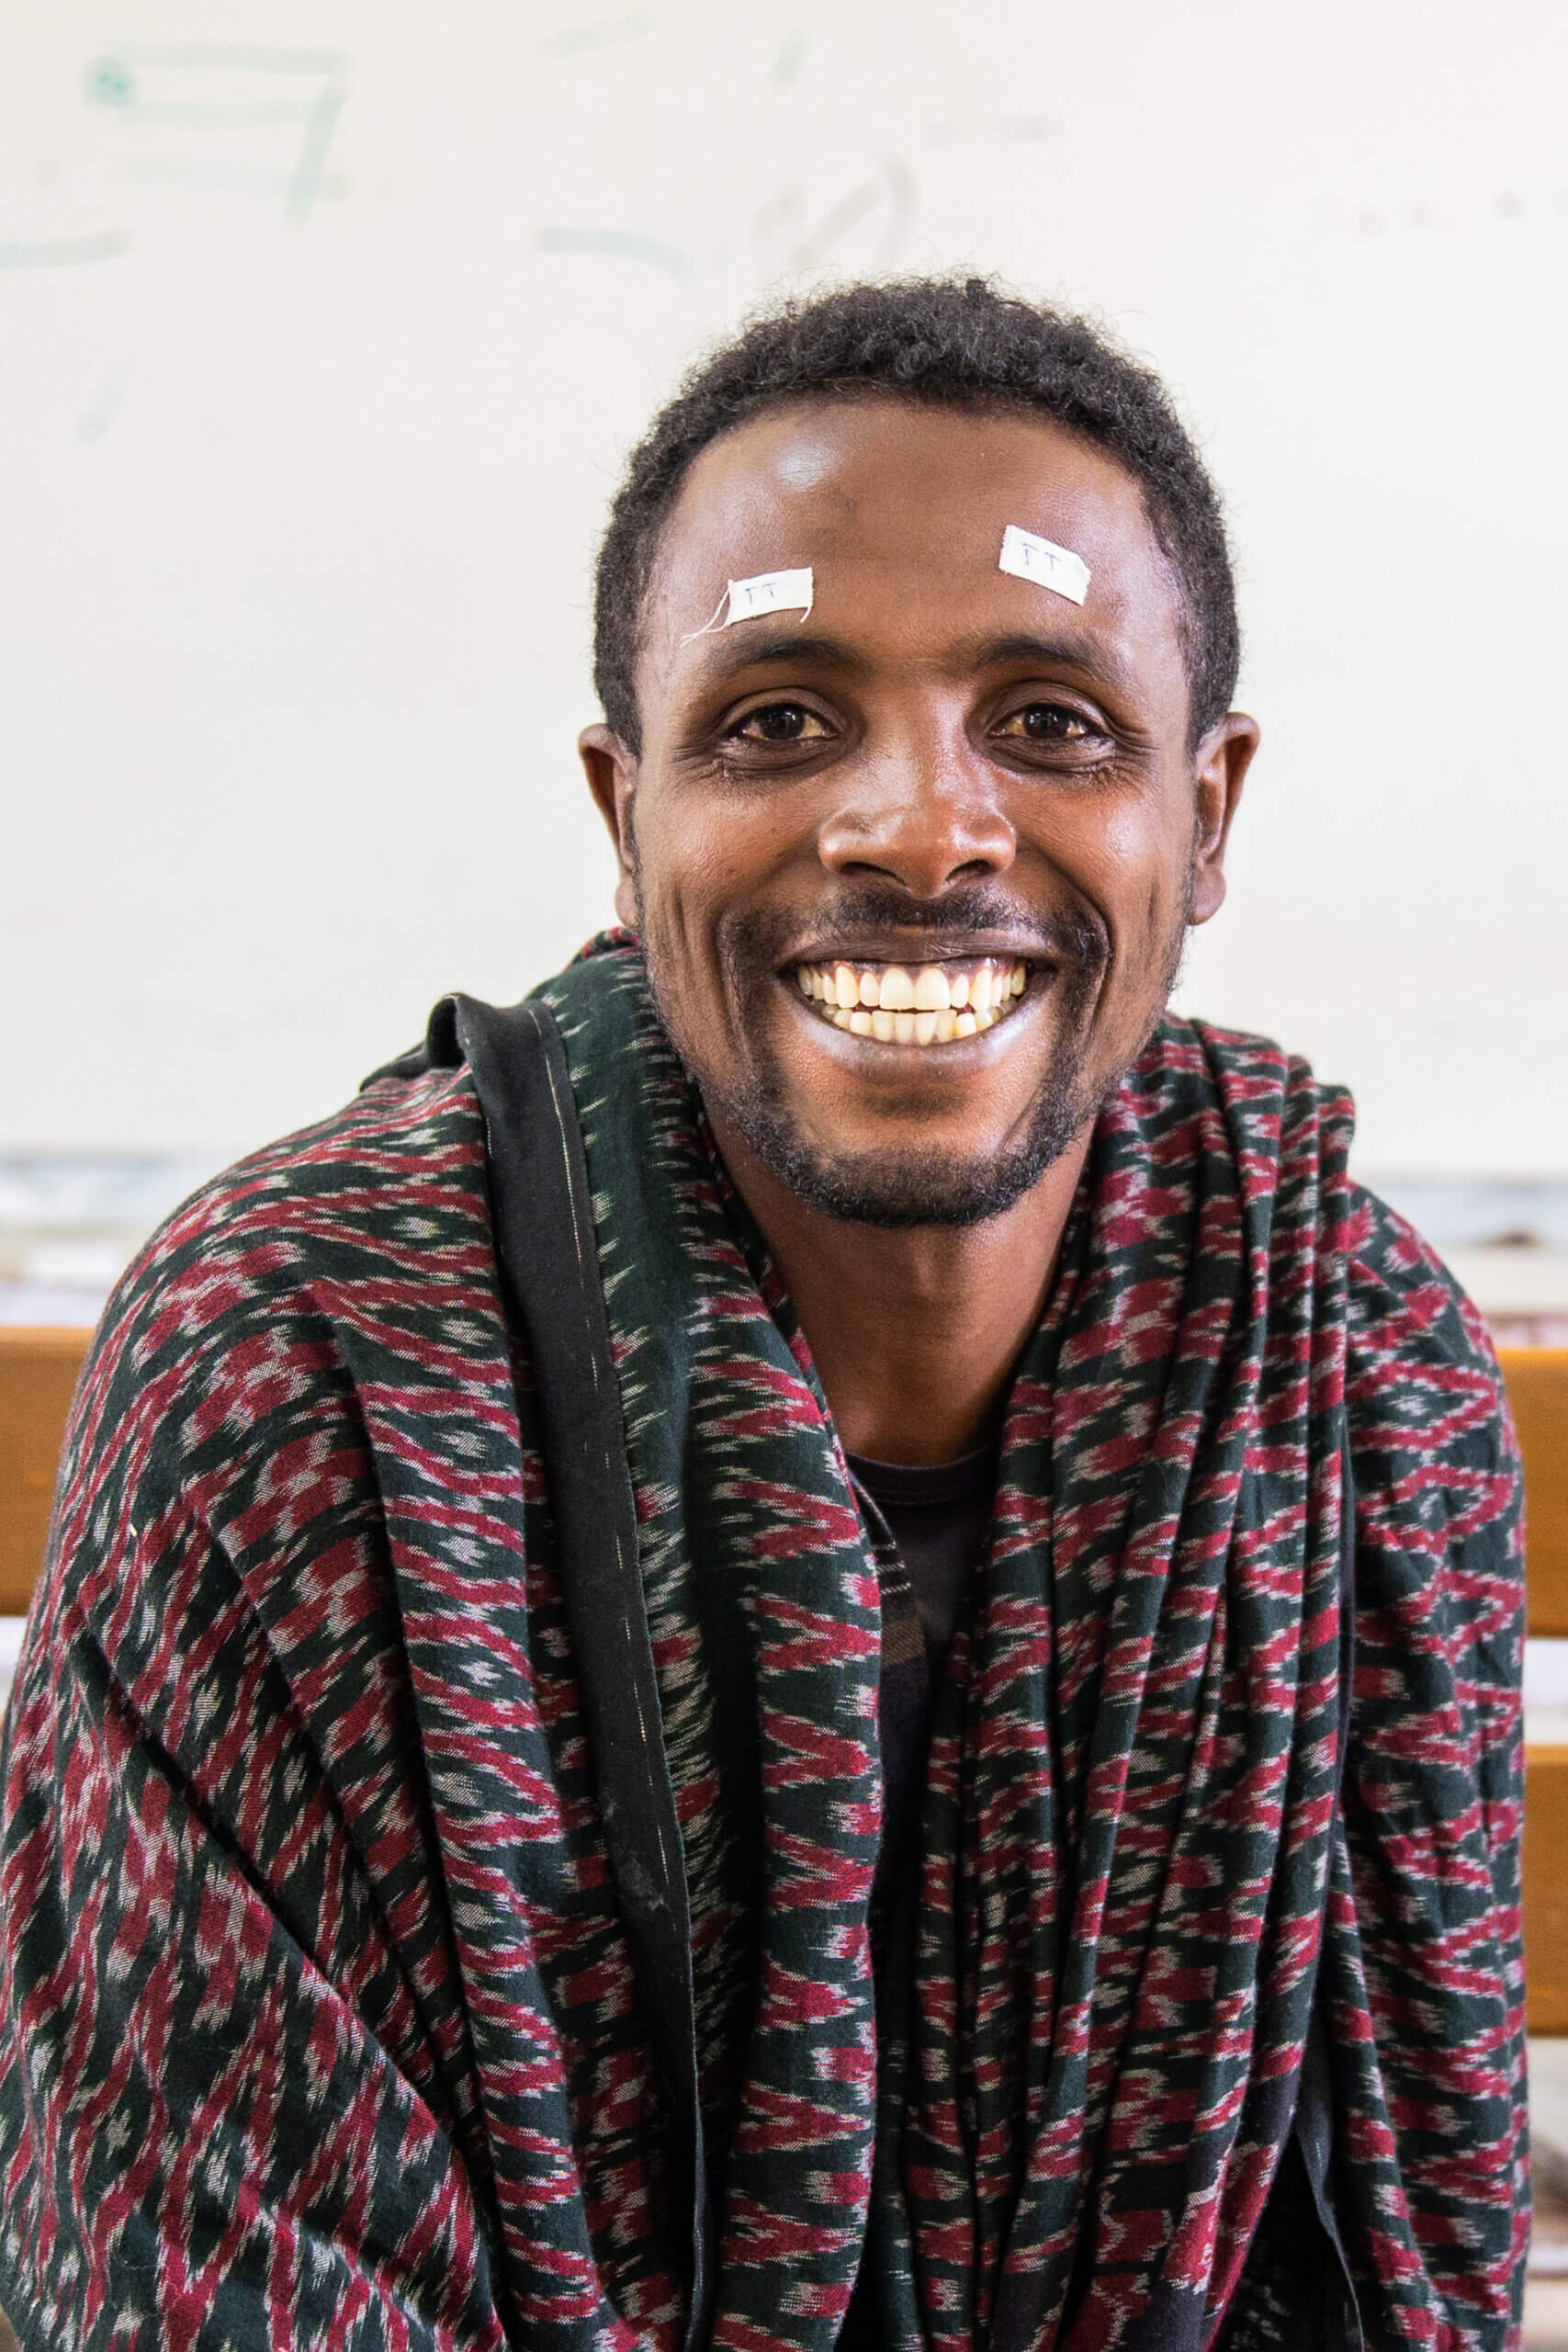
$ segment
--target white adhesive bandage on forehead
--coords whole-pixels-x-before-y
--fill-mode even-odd
[[[1006,526],[998,566],[1002,571],[1032,581],[1046,587],[1081,605],[1092,575],[1080,557],[1042,537],[1012,525]]]
[[[779,611],[799,610],[803,616],[810,612],[814,599],[813,571],[808,567],[779,571],[728,582],[712,618],[703,628],[689,633],[680,640],[683,644],[720,628]]]

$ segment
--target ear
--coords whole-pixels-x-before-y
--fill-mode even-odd
[[[585,728],[579,739],[579,750],[592,794],[615,844],[618,872],[614,903],[619,922],[628,930],[637,930],[635,854],[631,808],[639,764],[619,737],[602,722]]]
[[[1248,769],[1260,740],[1257,723],[1243,712],[1231,712],[1205,735],[1199,746],[1196,760],[1197,803],[1192,855],[1192,924],[1207,922],[1217,912],[1225,896],[1224,857],[1230,831]]]

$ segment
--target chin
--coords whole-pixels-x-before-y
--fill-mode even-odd
[[[962,1156],[921,1142],[845,1149],[823,1146],[759,1097],[722,1106],[757,1158],[806,1204],[839,1220],[887,1229],[977,1225],[1010,1210],[1067,1150],[1084,1124],[1085,1112],[1067,1095],[1054,1091],[1039,1102],[1025,1133],[992,1152]]]

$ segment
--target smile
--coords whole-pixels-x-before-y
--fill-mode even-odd
[[[799,988],[825,1021],[842,1030],[885,1043],[925,1047],[962,1041],[987,1030],[1011,1012],[1028,984],[1029,966],[1010,958],[988,956],[911,966],[841,959],[795,967]]]

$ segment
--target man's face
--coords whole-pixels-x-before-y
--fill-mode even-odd
[[[649,602],[637,681],[644,744],[635,760],[601,727],[584,735],[584,760],[623,860],[619,910],[639,932],[660,1013],[724,1142],[735,1134],[796,1193],[831,1214],[884,1224],[965,1223],[1010,1207],[1085,1125],[1160,1017],[1188,929],[1220,904],[1224,840],[1256,731],[1235,718],[1191,752],[1177,585],[1146,519],[1136,482],[1110,458],[1043,419],[929,409],[878,396],[781,405],[714,443],[693,465],[664,533]],[[1009,523],[1072,549],[1091,573],[1084,605],[997,567]],[[732,580],[809,565],[814,605],[703,632]]]

